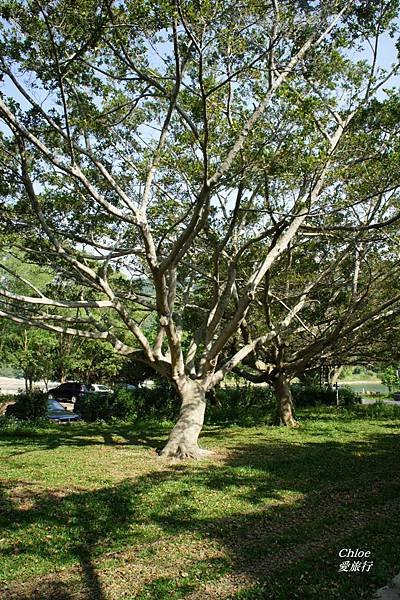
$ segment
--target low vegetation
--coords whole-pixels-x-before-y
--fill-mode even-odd
[[[197,462],[173,463],[157,459],[155,450],[162,446],[171,423],[143,426],[120,423],[74,424],[70,426],[39,425],[3,418],[0,430],[1,489],[0,588],[1,600],[56,599],[136,600],[222,599],[367,598],[395,574],[400,560],[399,527],[400,474],[398,469],[400,412],[397,407],[359,405],[348,409],[318,408],[299,410],[300,430],[272,427],[207,426],[201,444],[216,451],[212,458]],[[371,550],[372,569],[367,573],[339,573],[340,548]]]
[[[0,415],[1,413],[1,406],[5,406],[5,411],[7,415],[12,410],[12,415],[18,419],[38,420],[46,417],[47,411],[47,394],[41,391],[37,390],[29,393],[20,393],[14,396],[12,395],[6,395],[1,397],[0,402]]]
[[[133,422],[151,419],[175,421],[179,413],[179,397],[172,386],[158,378],[153,388],[139,387],[133,389],[117,388],[114,393],[88,393],[78,398],[74,406],[74,411],[81,416],[84,421],[90,422],[103,421],[108,422],[113,419],[126,420]],[[207,424],[234,423],[246,425],[265,423],[272,423],[276,410],[276,398],[273,390],[268,387],[255,387],[251,385],[219,388],[208,395],[208,408],[205,420]],[[342,406],[351,406],[361,401],[360,397],[348,387],[342,387],[336,396],[336,390],[326,387],[295,384],[292,387],[293,400],[296,407],[318,406],[332,406],[338,404]],[[47,395],[39,390],[14,396],[4,396],[3,398],[16,403],[8,412],[20,419],[36,419],[46,416]]]

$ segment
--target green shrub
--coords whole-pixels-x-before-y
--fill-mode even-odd
[[[339,388],[339,406],[349,407],[357,404],[361,404],[361,396],[355,392],[348,386],[344,386]]]
[[[108,421],[114,418],[123,420],[138,421],[153,419],[160,420],[175,421],[179,414],[180,402],[177,391],[167,382],[161,384],[157,384],[152,388],[118,389],[112,394],[106,396],[102,394],[88,394],[78,399],[75,405],[74,412],[78,413],[84,420],[90,422],[98,420]],[[234,422],[244,424],[251,424],[262,421],[271,416],[271,408],[275,403],[273,391],[268,388],[257,388],[250,386],[221,388],[207,394],[206,423]]]
[[[131,390],[127,390],[123,389],[117,390],[114,396],[112,411],[112,416],[116,418],[142,420],[156,418],[171,420],[175,420],[178,415],[180,403],[178,395],[172,386],[164,385],[157,385],[153,388],[138,388]]]
[[[332,405],[336,403],[336,392],[328,388],[317,385],[292,384],[291,387],[293,401],[296,407],[304,407],[321,405]]]
[[[320,387],[316,385],[306,386],[299,384],[293,384],[291,387],[293,399],[295,406],[300,407],[315,406],[322,405],[329,406],[336,405],[336,390],[329,387]],[[361,398],[349,387],[339,387],[339,405],[344,406],[350,406],[361,402]]]
[[[269,413],[273,393],[268,387],[258,388],[251,386],[240,386],[242,387],[220,388],[206,394],[207,406],[205,418],[206,423],[257,421]],[[180,400],[177,392],[169,382],[160,380],[153,388],[139,388],[129,391],[117,392],[113,412],[113,416],[121,418],[133,417],[139,420],[157,418],[174,421],[178,417],[180,406]]]
[[[144,420],[153,418],[169,420],[174,420],[178,416],[180,403],[179,398],[172,386],[164,385],[158,385],[153,388],[118,389],[112,394],[107,395],[101,394],[86,394],[77,400],[74,411],[81,416],[83,420],[90,422],[98,420],[108,421],[113,418],[124,420]]]
[[[129,390],[127,389],[120,389],[115,391],[113,399],[112,410],[112,417],[122,419],[137,420],[142,407],[140,406],[141,402],[136,389]]]
[[[209,393],[205,420],[207,424],[228,422],[249,425],[271,419],[270,418],[275,405],[275,398],[273,390],[267,387],[256,387],[249,385],[224,388],[218,388],[213,392]]]
[[[175,421],[179,413],[180,403],[179,397],[172,385],[161,380],[152,388],[118,389],[111,395],[97,394],[88,394],[78,399],[74,410],[86,421],[119,419],[133,421],[142,421],[151,419]],[[219,388],[207,394],[207,408],[205,418],[206,424],[223,423],[237,423],[243,425],[251,425],[265,422],[269,422],[275,410],[276,402],[274,391],[267,387],[256,387],[249,385]],[[300,407],[336,404],[336,390],[296,384],[292,386],[295,405]],[[349,406],[359,401],[357,395],[349,388],[339,388],[339,395],[340,405]]]
[[[52,427],[55,425],[47,417],[37,418],[33,420],[25,419],[21,419],[14,416],[0,415],[0,430],[5,430],[12,431],[19,434],[24,435],[32,433],[42,429],[47,429]]]
[[[381,418],[388,419],[386,418],[400,419],[400,406],[386,404],[382,401],[377,402],[372,404],[362,405],[357,405],[350,407],[351,414],[354,415],[355,414],[364,418],[370,418],[372,419]]]
[[[47,413],[47,394],[41,391],[32,391],[34,392],[15,395],[15,404],[8,406],[6,410],[6,415],[15,417],[19,419],[27,419],[34,420],[46,417]]]
[[[108,421],[112,416],[112,394],[92,393],[83,396],[79,396],[76,401],[74,408],[74,412],[79,415],[84,420],[88,422],[92,422],[100,420]]]

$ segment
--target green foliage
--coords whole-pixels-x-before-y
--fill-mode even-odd
[[[139,387],[132,389],[119,388],[114,394],[87,394],[77,400],[74,410],[86,421],[91,422],[99,420],[109,421],[114,418],[129,421],[145,421],[154,419],[158,421],[169,420],[175,420],[179,412],[179,398],[173,387],[166,381],[159,379],[154,388]],[[270,388],[248,385],[220,388],[207,394],[207,406],[205,420],[207,424],[227,423],[232,424],[251,425],[269,422],[274,412],[276,403],[274,391]],[[292,388],[295,406],[299,407],[323,405],[328,406],[336,405],[336,391],[328,388],[320,388],[316,386],[304,386],[296,383]],[[339,391],[339,405],[347,407],[360,402],[359,396],[347,387],[341,387]]]
[[[80,416],[84,421],[91,422],[102,420],[107,421],[113,416],[112,407],[112,395],[108,394],[94,393],[90,393],[78,397],[74,406],[74,412]]]
[[[14,367],[9,364],[0,364],[0,377],[18,378],[22,376],[21,372],[18,368]]]
[[[363,405],[357,404],[350,408],[351,414],[356,415],[363,418],[372,419],[376,419],[380,418],[385,419],[396,419],[400,418],[400,406],[388,404],[386,404],[382,401],[378,401],[371,404]]]
[[[139,387],[132,389],[119,388],[112,394],[86,394],[77,400],[74,410],[86,421],[91,422],[99,420],[109,421],[114,418],[123,420],[138,421],[156,418],[158,420],[175,419],[179,411],[179,398],[172,386],[160,379],[154,388]]]
[[[113,408],[113,416],[120,418],[133,418],[137,420],[144,420],[154,418],[172,420],[177,417],[179,410],[179,397],[173,388],[167,385],[163,385],[152,388],[137,388],[133,390],[127,390],[121,389],[116,392]]]
[[[122,382],[123,381],[129,384],[134,385],[138,385],[142,383],[147,379],[154,379],[154,370],[149,366],[141,362],[133,360],[128,357],[122,364],[121,368],[118,373],[118,381]]]
[[[336,405],[336,390],[329,387],[321,387],[317,385],[310,385],[306,386],[301,384],[293,384],[291,388],[293,399],[295,406],[300,407],[324,405],[327,406],[332,406]],[[360,398],[351,388],[346,386],[347,387],[340,387],[338,391],[339,395],[339,406],[349,406],[361,402]]]
[[[342,406],[347,407],[359,404],[361,403],[361,397],[354,391],[348,386],[344,386],[339,388],[339,405]],[[336,396],[336,390],[335,393]]]
[[[400,388],[400,379],[397,368],[393,366],[390,366],[386,368],[381,377],[381,383],[387,387],[388,387],[390,393],[394,389]]]
[[[107,381],[113,380],[117,375],[123,364],[123,358],[115,352],[111,345],[98,340],[88,340],[63,334],[55,334],[39,329],[23,327],[12,323],[2,322],[2,337],[1,343],[2,359],[4,365],[18,373],[22,373],[27,382],[28,389],[32,386],[33,382],[41,380],[77,380],[90,382]]]
[[[15,396],[11,394],[0,394],[0,416],[3,412],[4,414],[5,406],[6,404],[15,401]]]
[[[47,414],[47,394],[40,391],[33,391],[33,392],[17,395],[15,404],[8,406],[6,410],[6,415],[16,417],[17,419],[28,420],[35,420],[45,418]]]
[[[115,378],[123,364],[123,359],[119,354],[115,352],[111,345],[98,340],[83,340],[69,336],[71,347],[63,357],[64,362],[63,366],[65,378],[92,383],[100,381],[111,381]],[[59,358],[61,359],[61,353]]]
[[[114,418],[129,421],[146,421],[154,419],[158,421],[169,420],[175,420],[178,415],[180,403],[178,394],[172,386],[165,380],[159,379],[153,388],[141,387],[133,389],[118,388],[113,395],[93,394],[88,394],[79,398],[75,405],[75,410],[85,421],[92,422],[98,420],[109,421]],[[206,423],[237,423],[249,425],[269,421],[275,402],[273,391],[269,388],[258,388],[251,386],[243,386],[228,388],[219,388],[207,395]]]
[[[215,393],[208,395],[208,404],[205,417],[206,423],[237,423],[249,425],[269,421],[275,405],[275,398],[274,393],[271,388],[265,387],[256,387],[249,385],[242,386],[219,388],[215,390]]]
[[[368,302],[355,301],[351,276],[362,216],[379,222],[396,213],[396,194],[384,201],[386,191],[398,187],[398,98],[369,101],[380,72],[349,55],[348,47],[362,45],[375,33],[395,32],[398,0],[386,0],[378,7],[358,1],[333,25],[343,2],[283,1],[278,8],[271,2],[237,4],[231,1],[182,2],[122,0],[117,3],[63,0],[42,5],[21,0],[5,0],[0,9],[2,67],[8,84],[2,94],[1,174],[0,192],[4,202],[2,222],[24,251],[24,260],[39,263],[46,278],[46,292],[53,302],[26,302],[25,294],[41,295],[41,286],[22,284],[18,269],[4,287],[18,292],[20,296],[5,295],[6,316],[32,324],[63,333],[49,354],[49,344],[25,343],[18,364],[30,381],[52,373],[85,381],[114,378],[120,366],[115,354],[96,338],[107,339],[123,355],[138,351],[139,357],[170,377],[183,355],[187,368],[205,381],[220,364],[239,349],[244,315],[252,339],[286,321],[296,301],[313,281],[298,321],[304,324],[304,334],[298,335],[298,323],[287,334],[285,362],[303,365],[301,354],[304,345],[329,352],[326,342],[335,339],[333,353],[354,352],[351,329],[344,328],[347,313],[362,321],[384,298],[381,279],[370,293],[382,249],[376,249],[376,264],[371,264],[376,236],[364,237],[359,292]],[[175,394],[169,387],[117,397],[113,406],[103,399],[88,398],[88,419],[176,414]],[[246,411],[264,412],[265,397],[248,399],[249,392],[223,392],[227,396],[219,401],[216,393],[213,418],[241,419]],[[289,240],[309,211],[307,225],[324,235]],[[333,28],[322,44],[309,37],[332,22]],[[329,262],[333,268],[320,283],[315,281],[315,271]],[[272,343],[265,351],[268,365],[281,353]],[[326,230],[345,225],[349,235],[325,236]],[[104,311],[96,302],[111,298],[114,309]],[[297,64],[294,56],[308,38],[307,50]],[[362,109],[349,127],[345,124],[361,102]],[[359,327],[360,343],[364,350],[365,330]],[[286,76],[285,83],[274,93],[274,87]],[[70,331],[82,338],[71,343]],[[273,71],[281,74],[272,87]],[[311,402],[327,402],[312,395]],[[341,327],[348,339],[336,334]],[[180,339],[174,329],[184,330]],[[237,192],[236,208],[231,202]]]
[[[47,380],[53,376],[54,370],[54,349],[57,343],[56,338],[53,334],[39,329],[28,328],[10,323],[2,322],[2,339],[1,344],[3,364],[16,371],[23,374],[26,384],[27,389],[31,389],[34,381],[38,381],[42,379]]]

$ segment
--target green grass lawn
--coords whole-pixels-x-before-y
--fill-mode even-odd
[[[144,599],[164,600],[247,599],[367,599],[400,570],[400,435],[400,413],[394,410],[373,418],[364,418],[370,407],[359,407],[357,415],[330,409],[303,412],[299,431],[268,427],[206,427],[201,444],[217,451],[211,460],[170,464],[157,458],[155,450],[166,439],[167,429],[124,425],[81,425],[0,429],[0,596],[1,600]],[[373,565],[369,573],[339,572],[341,548],[370,550]]]

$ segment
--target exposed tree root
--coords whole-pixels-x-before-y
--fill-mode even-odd
[[[202,459],[214,454],[213,451],[201,448],[196,445],[190,445],[184,442],[168,442],[165,447],[157,451],[160,457],[161,458],[165,458],[177,460],[185,460],[189,459],[196,460]]]
[[[272,420],[271,420],[270,424],[274,426],[279,426],[291,428],[296,429],[301,427],[300,423],[294,419],[296,418],[291,417],[288,419],[283,419],[279,414],[278,416]]]

